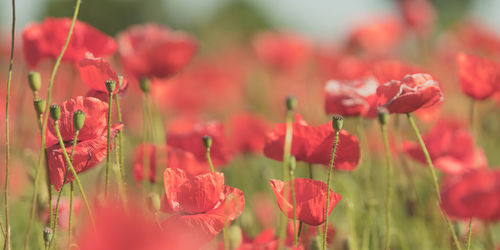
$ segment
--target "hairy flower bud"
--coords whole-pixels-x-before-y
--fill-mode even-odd
[[[60,106],[56,104],[52,104],[50,107],[50,114],[51,118],[55,121],[58,121],[60,119],[61,115],[61,113]]]
[[[108,92],[109,93],[113,93],[115,90],[116,86],[116,82],[114,80],[110,79],[109,79],[105,81],[106,88]]]
[[[332,118],[332,126],[335,131],[340,131],[342,129],[343,125],[343,117],[339,115],[334,115]]]
[[[73,128],[78,131],[82,129],[84,125],[85,121],[85,113],[81,110],[77,110],[77,111],[73,113]]]
[[[45,111],[46,105],[46,101],[42,99],[36,99],[33,101],[34,107],[34,108],[38,116],[42,115]]]

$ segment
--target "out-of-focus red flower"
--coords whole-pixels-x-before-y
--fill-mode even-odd
[[[436,20],[436,12],[434,7],[430,1],[426,0],[400,0],[400,9],[404,19],[407,25],[411,28],[419,35],[428,35],[432,28]]]
[[[276,236],[273,228],[269,228],[264,230],[252,240],[246,240],[236,249],[241,250],[277,250],[278,248],[279,239]],[[300,250],[307,249],[300,243],[296,246],[293,245],[293,238],[290,238],[290,234],[285,241],[285,246],[286,244],[287,249],[294,250]]]
[[[260,34],[254,38],[253,45],[255,51],[260,60],[280,70],[294,70],[305,64],[312,54],[312,46],[304,39],[297,35],[291,34],[266,32]]]
[[[486,221],[498,221],[500,218],[500,170],[492,170],[482,169],[459,175],[455,175],[449,176],[443,180],[441,187],[441,193],[442,199],[441,206],[446,213],[450,216],[461,219],[477,218]]]
[[[172,168],[179,168],[183,170],[188,174],[193,175],[198,175],[208,173],[210,172],[210,167],[207,161],[200,161],[195,157],[193,153],[184,150],[179,148],[172,147],[168,147],[167,167]],[[217,170],[217,166],[213,166],[216,168]]]
[[[294,181],[294,187],[296,203],[296,218],[308,225],[317,226],[322,224],[325,222],[326,192],[327,187],[324,182],[305,178],[296,178]],[[288,218],[293,219],[293,213],[292,198],[290,190],[290,182],[285,183],[280,180],[271,179],[270,183],[280,208]],[[330,214],[335,206],[341,200],[341,195],[336,193],[329,189],[330,193],[329,208],[328,214]],[[285,197],[285,187],[288,191],[288,198]]]
[[[413,112],[421,108],[425,108],[430,107],[442,101],[443,99],[443,93],[442,93],[438,83],[430,74],[420,73],[419,74],[407,75],[400,81],[394,80],[379,86],[377,90],[378,101],[379,105],[388,109],[390,113],[400,113],[404,114]]]
[[[73,127],[73,113],[81,109],[85,113],[86,119],[83,127],[79,133],[78,140],[72,160],[72,163],[77,174],[93,167],[103,160],[106,156],[107,142],[107,120],[108,104],[92,97],[81,97],[81,96],[64,101],[61,105],[61,117],[59,121],[59,126],[62,138],[65,143],[65,149],[70,155],[72,148],[72,142],[74,137],[75,131]],[[57,138],[52,119],[48,123],[47,147],[46,152],[48,158],[48,162],[51,184],[58,190],[62,187],[67,165],[63,152],[59,144],[54,138]],[[124,125],[121,124],[114,124],[111,128],[111,138],[113,138],[116,134]],[[74,178],[70,170],[66,183],[71,182]]]
[[[66,41],[66,39],[72,20],[71,18],[56,18],[50,17],[45,19],[42,23],[34,23],[25,28],[22,35],[24,56],[27,63],[30,68],[35,68],[43,59],[50,58],[56,59],[59,55]],[[77,64],[87,51],[98,57],[105,57],[113,54],[117,51],[117,46],[114,40],[110,37],[91,26],[83,22],[77,20],[67,49],[63,57],[63,61],[71,62]]]
[[[230,144],[229,140],[226,136],[223,124],[215,121],[204,123],[194,123],[186,124],[181,128],[173,128],[168,132],[167,141],[168,146],[182,149],[193,154],[198,161],[202,162],[206,162],[206,150],[202,142],[202,137],[206,135],[210,136],[212,138],[211,157],[214,164],[218,166],[227,164],[231,160],[232,156],[230,149]]]
[[[144,178],[144,164],[147,164],[147,173],[149,173],[149,177],[147,177],[151,183],[155,183],[156,160],[156,149],[155,145],[151,144],[141,144],[136,150],[134,157],[133,163],[134,165],[133,176],[136,181],[140,183]]]
[[[324,124],[319,126],[311,126],[306,123],[298,113],[293,124],[293,132],[291,153],[299,161],[303,161],[312,164],[318,164],[329,165],[330,161],[332,148],[334,143],[334,132],[330,122]],[[358,139],[353,135],[342,129],[339,136],[339,145],[336,152],[334,165],[335,169],[346,170],[353,170],[358,164],[360,156],[360,147]],[[268,134],[264,150],[265,156],[275,160],[282,161],[286,129],[286,124],[276,124],[272,132]]]
[[[328,81],[325,87],[325,110],[327,114],[339,114],[345,116],[364,116],[372,118],[376,116],[376,91],[379,84],[374,78],[359,79],[361,80],[344,81],[332,80]]]
[[[270,131],[270,127],[267,121],[263,118],[254,114],[250,113],[237,113],[231,117],[230,121],[232,145],[233,149],[238,152],[245,153],[245,152],[258,153],[262,152],[265,142],[268,131]]]
[[[419,68],[419,67],[396,60],[380,60],[375,62],[372,66],[372,71],[373,75],[377,80],[380,84],[384,84],[392,80],[398,80],[402,79],[407,75],[412,74],[416,74],[424,71]]]
[[[423,138],[435,167],[448,174],[460,174],[475,169],[487,167],[487,160],[481,148],[476,148],[472,137],[468,131],[462,127],[459,123],[448,120],[440,120]],[[403,150],[415,160],[426,165],[426,159],[419,145],[413,142],[403,142]]]
[[[266,193],[257,193],[252,196],[251,206],[256,218],[259,223],[263,228],[272,227],[276,223],[276,219],[279,218],[278,213],[275,208],[275,203],[273,199]]]
[[[368,77],[370,73],[371,62],[365,59],[343,52],[338,52],[323,48],[318,50],[318,52],[316,56],[317,62],[320,72],[323,76],[324,80],[336,79],[339,80],[355,80]]]
[[[131,26],[126,30],[118,35],[118,49],[120,61],[126,73],[137,80],[144,78],[166,78],[182,70],[191,60],[197,50],[197,46],[194,38],[182,31],[173,31],[167,27],[152,23]]]
[[[375,54],[382,54],[394,49],[402,39],[403,35],[403,26],[400,20],[396,17],[390,16],[386,16],[370,20],[355,28],[350,35],[349,42],[350,46],[358,47],[364,51]]]
[[[69,222],[70,202],[66,197],[62,197],[60,200],[57,221],[57,226],[67,229],[69,225]],[[79,213],[81,209],[82,205],[82,200],[78,197],[74,197],[73,200],[73,216],[76,217]],[[44,211],[45,221],[45,222],[49,223],[50,217],[49,210],[48,208]],[[57,199],[53,199],[52,202],[53,213],[55,214],[56,211]]]
[[[164,173],[165,199],[163,205],[163,210],[172,215],[165,220],[162,224],[167,228],[171,230],[188,231],[196,232],[202,241],[209,241],[222,231],[223,227],[241,215],[243,209],[245,204],[244,196],[242,190],[224,185],[224,174],[219,172],[211,173],[195,176],[188,175],[181,169],[167,168]]]
[[[500,64],[490,60],[483,58],[465,54],[460,52],[456,57],[458,76],[462,91],[468,96],[477,100],[482,100],[488,98],[496,92],[500,86]]]
[[[105,83],[108,80],[113,80],[116,84],[115,93],[120,89],[118,85],[119,83],[118,75],[113,69],[109,63],[102,58],[98,58],[94,57],[91,53],[86,53],[84,57],[80,60],[79,65],[79,70],[81,78],[85,84],[86,84],[92,89],[103,92],[108,93]]]
[[[473,51],[478,53],[493,54],[500,55],[500,38],[498,34],[491,30],[484,24],[472,21],[467,21],[467,22],[459,24],[458,29],[457,35],[459,39],[468,51]]]

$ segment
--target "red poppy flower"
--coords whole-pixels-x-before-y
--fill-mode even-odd
[[[448,174],[458,174],[475,169],[487,167],[486,158],[483,151],[479,148],[475,147],[472,137],[469,132],[456,122],[446,120],[442,120],[435,125],[423,138],[435,167]],[[403,150],[415,160],[426,165],[426,159],[419,145],[413,142],[404,142],[403,146]]]
[[[296,69],[305,63],[310,57],[312,48],[306,40],[294,34],[292,34],[264,32],[255,37],[253,43],[254,49],[258,57],[263,61],[280,70],[291,70]]]
[[[379,54],[387,52],[393,49],[402,39],[403,33],[403,29],[401,21],[397,17],[388,16],[370,20],[369,20],[353,30],[350,36],[350,40],[349,42],[351,46],[356,46],[369,53]]]
[[[107,142],[107,120],[108,104],[92,97],[81,97],[81,96],[64,101],[61,105],[61,117],[59,121],[59,126],[62,138],[65,143],[65,149],[70,155],[72,148],[72,143],[75,132],[73,128],[73,113],[78,110],[82,110],[86,116],[84,127],[80,130],[77,143],[72,161],[72,163],[77,173],[82,172],[93,167],[106,158]],[[47,153],[51,184],[58,190],[61,188],[67,166],[62,150],[55,138],[57,139],[52,119],[50,120],[48,126],[47,146],[46,153]],[[124,126],[121,124],[113,124],[111,130],[111,139]],[[69,171],[66,183],[71,182],[74,177]]]
[[[25,28],[22,35],[24,56],[27,63],[30,68],[35,68],[43,59],[50,58],[56,59],[59,55],[65,42],[72,20],[71,18],[56,18],[50,17],[45,19],[42,23],[35,23]],[[83,22],[77,20],[75,24],[69,45],[63,57],[63,61],[78,63],[85,53],[89,52],[98,57],[105,57],[113,54],[117,51],[117,46],[114,40],[110,37],[91,26]]]
[[[210,172],[210,167],[207,161],[204,162],[198,161],[192,153],[179,148],[169,147],[168,148],[167,166],[170,168],[180,168],[188,174],[193,175],[198,175],[208,173]],[[221,167],[216,165],[215,170]]]
[[[155,183],[156,160],[156,147],[152,144],[141,144],[137,149],[134,158],[133,162],[134,166],[133,176],[136,181],[139,182],[143,181],[144,177],[144,164],[148,165],[149,180],[151,183]]]
[[[400,81],[393,80],[378,87],[377,92],[379,106],[385,107],[392,113],[410,113],[422,108],[430,107],[437,103],[441,102],[443,98],[443,94],[440,89],[438,82],[433,79],[431,75],[422,73],[419,74],[407,75]]]
[[[213,122],[185,124],[182,128],[174,128],[168,133],[167,140],[168,146],[185,150],[193,154],[199,162],[206,162],[206,150],[202,142],[202,137],[207,135],[212,137],[211,157],[214,165],[225,165],[231,160],[232,156],[229,147],[229,141],[225,135],[224,127],[220,122],[211,121]]]
[[[167,27],[152,23],[141,25],[134,25],[118,35],[118,41],[119,45],[118,49],[120,62],[128,74],[138,80],[144,77],[150,78],[154,77],[161,78],[166,78],[176,73],[182,69],[190,62],[196,51],[197,47],[195,41],[191,36],[184,32],[171,30]]]
[[[426,0],[400,0],[400,9],[404,19],[407,25],[411,28],[419,35],[428,35],[432,28],[436,20],[436,12],[434,7],[430,1]]]
[[[251,113],[239,113],[232,116],[229,122],[231,129],[232,147],[239,152],[246,153],[244,152],[258,153],[262,152],[265,143],[267,132],[271,129],[267,121],[261,117],[258,116]]]
[[[293,132],[291,154],[295,156],[298,161],[303,161],[312,164],[321,164],[329,166],[331,153],[334,141],[334,132],[330,122],[324,124],[319,126],[311,126],[306,123],[298,113],[296,119],[293,125]],[[353,170],[359,162],[360,154],[360,147],[358,139],[344,130],[340,130],[339,139],[340,143],[335,156],[335,169],[346,170]],[[282,161],[283,157],[284,140],[286,129],[286,124],[277,124],[271,133],[268,134],[264,150],[264,155],[269,158],[280,161]]]
[[[395,60],[379,60],[372,65],[372,71],[373,75],[377,80],[380,84],[384,84],[392,80],[398,80],[402,79],[407,75],[411,74],[415,74],[423,72],[419,67],[399,61]]]
[[[294,181],[294,187],[296,203],[296,215],[297,219],[309,225],[316,226],[323,224],[325,222],[326,192],[327,187],[325,183],[320,181],[304,178],[296,178]],[[290,190],[290,186],[289,182],[285,183],[280,180],[271,179],[270,184],[272,188],[280,209],[285,213],[288,218],[293,219],[293,213],[292,198],[290,192],[288,198],[284,198],[284,189],[286,184],[288,190]],[[329,210],[328,213],[329,215],[341,198],[341,195],[330,190]]]
[[[461,53],[458,53],[456,57],[458,76],[460,82],[460,86],[463,92],[470,97],[479,100],[486,99],[495,93],[500,85],[500,64],[487,59]]]
[[[443,182],[441,189],[441,193],[442,199],[441,206],[448,215],[461,219],[478,218],[485,221],[496,221],[500,220],[500,170],[491,170],[483,169],[459,175],[448,176]]]
[[[219,172],[211,173],[195,176],[188,175],[181,169],[167,168],[164,173],[165,199],[163,205],[164,210],[172,215],[163,222],[164,227],[174,230],[186,230],[200,233],[200,237],[208,241],[222,231],[223,227],[241,215],[245,202],[242,190],[224,185],[224,174]]]
[[[116,84],[116,88],[114,92],[115,94],[119,89],[119,82],[118,75],[113,69],[109,63],[102,58],[95,58],[91,53],[86,53],[84,57],[80,60],[79,65],[79,70],[81,78],[85,84],[86,84],[92,89],[103,92],[108,93],[105,83],[108,80],[114,80]]]
[[[469,20],[464,23],[458,24],[458,37],[463,44],[465,45],[465,49],[484,54],[500,54],[500,38],[497,33],[493,30],[489,29],[484,23],[477,23],[479,22]]]
[[[371,62],[365,59],[346,53],[342,51],[338,52],[323,48],[318,50],[317,57],[317,62],[320,72],[323,76],[322,78],[325,80],[335,79],[338,80],[355,80],[365,78],[370,75],[370,68]]]
[[[332,80],[328,81],[325,87],[325,110],[327,114],[339,114],[345,116],[366,116],[372,118],[376,116],[376,91],[379,84],[374,78],[367,78],[363,79],[350,81],[342,81]]]

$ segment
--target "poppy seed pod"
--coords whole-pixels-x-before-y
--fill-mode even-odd
[[[46,101],[42,99],[36,99],[33,101],[34,107],[34,108],[38,116],[42,115],[45,111],[46,105]]]
[[[73,128],[77,131],[81,130],[83,128],[85,121],[85,113],[81,110],[77,110],[77,111],[73,113]]]
[[[50,107],[50,114],[51,118],[55,121],[58,121],[60,119],[61,115],[61,113],[60,106],[56,104],[52,104]]]
[[[288,111],[290,111],[294,110],[297,105],[297,98],[296,100],[295,96],[287,96],[286,99],[286,106]]]
[[[32,71],[28,73],[28,81],[30,89],[34,92],[36,92],[40,89],[42,84],[41,82],[41,78],[40,73],[35,71]]]
[[[116,86],[116,82],[114,80],[110,79],[109,79],[105,81],[106,88],[108,92],[109,93],[113,93],[115,90]]]
[[[147,78],[143,78],[141,79],[140,80],[140,87],[142,91],[146,94],[148,94],[150,91],[150,80]]]
[[[212,140],[211,136],[207,135],[206,135],[202,137],[202,139],[204,147],[208,149],[209,148],[212,146]]]
[[[380,123],[380,124],[385,125],[388,123],[389,117],[389,111],[384,107],[379,107],[377,113],[378,111],[378,119]]]
[[[335,131],[340,131],[342,129],[343,125],[343,117],[339,115],[334,115],[332,118],[332,126]]]

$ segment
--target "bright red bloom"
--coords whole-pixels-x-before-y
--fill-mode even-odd
[[[229,141],[225,134],[223,124],[213,121],[214,122],[187,124],[181,129],[173,129],[168,133],[167,140],[168,146],[179,148],[192,153],[199,162],[206,162],[206,150],[202,142],[202,137],[206,135],[211,136],[212,139],[211,156],[214,165],[225,165],[231,160],[232,156],[229,147]]]
[[[210,172],[210,167],[207,161],[203,161],[205,162],[200,161],[195,157],[193,153],[184,150],[179,148],[172,147],[168,147],[167,167],[172,168],[180,168],[188,174],[193,175],[198,175],[208,173]],[[215,167],[216,169],[221,166],[216,165]]]
[[[43,59],[50,58],[56,59],[59,55],[65,42],[72,20],[71,18],[56,18],[50,17],[45,19],[42,23],[36,23],[32,24],[25,29],[22,36],[24,57],[29,67],[34,69]],[[67,49],[63,57],[63,61],[78,63],[85,53],[89,52],[98,57],[105,57],[113,54],[117,51],[117,46],[114,40],[110,37],[91,26],[83,22],[77,20]]]
[[[424,71],[416,66],[399,61],[395,60],[379,60],[372,65],[372,71],[373,75],[377,80],[380,84],[384,84],[392,80],[398,80],[403,79],[407,75],[412,74],[416,74]]]
[[[270,127],[267,121],[261,117],[258,116],[251,113],[239,113],[232,116],[229,122],[230,123],[231,131],[232,145],[235,150],[243,153],[248,152],[255,153],[259,153],[263,150],[267,134],[270,129]]]
[[[391,50],[401,41],[403,34],[403,29],[401,21],[397,17],[388,16],[372,20],[369,20],[353,30],[350,36],[350,40],[349,42],[351,46],[356,46],[369,53],[380,54]]]
[[[442,199],[441,206],[448,215],[454,217],[461,219],[478,218],[485,221],[496,221],[500,220],[500,170],[491,170],[483,169],[459,175],[448,176],[443,182],[441,188],[441,193]]]
[[[293,124],[293,132],[291,154],[295,156],[296,160],[307,162],[311,164],[318,164],[329,165],[331,156],[332,147],[334,143],[334,132],[330,122],[324,124],[319,126],[311,126],[306,123],[298,113]],[[353,170],[359,162],[360,154],[360,147],[358,139],[344,130],[341,130],[339,137],[340,142],[335,157],[334,169],[347,170]],[[284,139],[286,131],[286,124],[276,124],[272,132],[268,134],[264,151],[265,156],[275,160],[282,161],[283,157]]]
[[[500,64],[487,59],[461,53],[458,53],[456,57],[458,76],[460,82],[460,86],[463,92],[470,97],[478,100],[482,100],[487,98],[494,94],[500,86]]]
[[[301,66],[310,58],[312,50],[311,45],[305,40],[297,35],[289,34],[280,34],[268,32],[259,34],[254,40],[253,45],[254,49],[258,57],[263,61],[280,70],[291,70],[296,69]]]
[[[378,87],[377,92],[379,105],[388,109],[390,113],[402,113],[402,114],[414,112],[420,108],[430,107],[442,101],[443,95],[437,81],[429,74],[420,73],[420,74],[407,75],[400,81],[393,80]]]
[[[451,121],[444,120],[437,123],[427,134],[423,136],[424,141],[435,167],[448,174],[460,174],[474,169],[483,168],[487,166],[486,158],[482,149],[475,147],[472,137],[468,131],[459,124]],[[426,159],[419,145],[413,142],[404,142],[403,146],[403,150],[415,160],[426,165]]]
[[[65,149],[69,155],[72,149],[72,143],[75,132],[73,128],[73,113],[81,109],[85,114],[86,118],[83,128],[80,130],[77,143],[72,161],[72,163],[77,173],[90,169],[106,158],[107,140],[107,120],[108,104],[92,97],[81,97],[81,96],[64,101],[61,105],[61,117],[59,121],[59,126],[62,138],[65,143]],[[67,166],[62,150],[55,138],[57,138],[52,119],[48,123],[47,147],[46,152],[47,153],[51,184],[58,190],[61,188]],[[121,124],[113,124],[111,130],[111,139],[124,126]],[[70,170],[66,183],[71,182],[74,178]]]
[[[376,91],[379,84],[374,78],[359,79],[361,80],[344,81],[332,80],[328,81],[325,87],[325,110],[327,114],[339,114],[345,116],[366,116],[372,118],[376,116]]]
[[[434,7],[430,1],[426,0],[400,0],[400,8],[404,19],[407,25],[413,29],[418,35],[427,35],[431,30],[436,20],[436,12]]]
[[[147,177],[151,183],[155,183],[156,159],[156,147],[152,144],[141,144],[137,149],[134,158],[133,163],[134,165],[133,176],[136,181],[139,182],[143,181],[144,177],[144,164],[148,164],[147,173],[149,173],[149,177]]]
[[[150,78],[154,77],[161,78],[166,78],[176,73],[185,67],[191,60],[197,49],[196,42],[191,36],[184,32],[171,30],[167,27],[152,23],[141,25],[134,25],[118,35],[118,41],[119,45],[118,50],[121,63],[126,72],[132,77],[138,80],[145,77]]]
[[[79,70],[81,78],[85,84],[86,84],[92,89],[103,92],[108,93],[105,83],[108,80],[114,80],[116,84],[115,93],[120,89],[118,75],[113,69],[109,63],[102,58],[95,58],[92,54],[88,53],[79,61]]]
[[[241,215],[243,209],[245,204],[244,196],[242,190],[224,185],[224,174],[219,172],[210,173],[194,176],[185,173],[182,169],[177,169],[167,168],[164,173],[165,199],[163,205],[163,209],[172,215],[163,222],[164,227],[174,230],[187,230],[199,233],[201,239],[209,241],[219,233],[221,232],[224,226]]]
[[[308,225],[317,226],[322,224],[325,222],[326,192],[327,187],[324,182],[305,178],[296,178],[294,181],[294,187],[296,203],[296,218]],[[290,186],[289,182],[285,183],[280,180],[271,179],[270,183],[279,206],[281,210],[285,213],[288,218],[293,219],[293,214],[292,197],[290,191]],[[330,214],[335,206],[341,200],[341,195],[336,193],[329,189],[330,193],[329,208],[328,214]],[[288,198],[284,197],[284,191],[285,187],[288,191]]]

